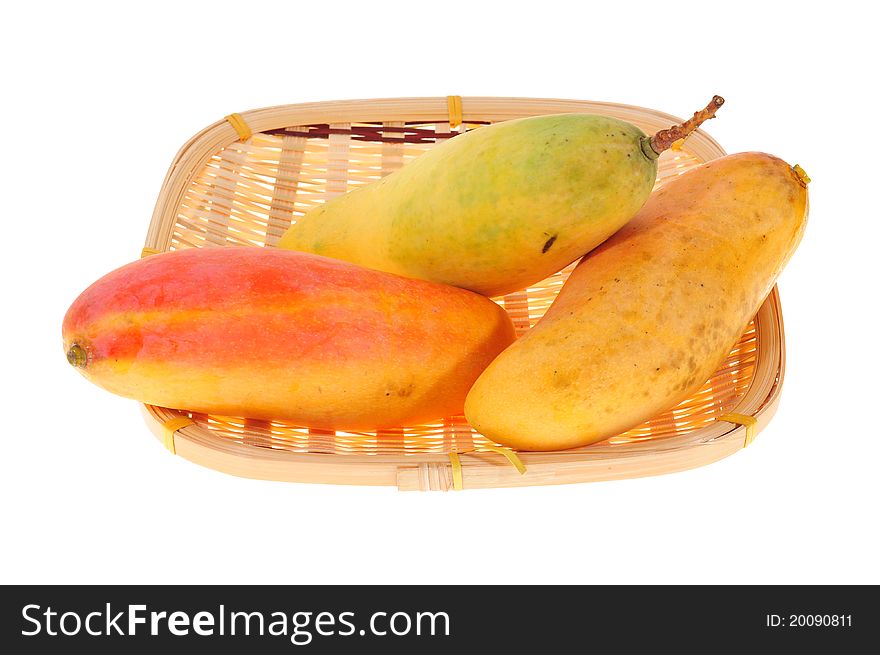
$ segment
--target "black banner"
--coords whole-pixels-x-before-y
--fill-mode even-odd
[[[262,653],[333,653],[380,649],[384,652],[448,653],[450,648],[490,647],[516,652],[586,652],[602,648],[623,652],[656,647],[689,653],[750,646],[834,648],[853,653],[856,644],[876,643],[880,630],[880,610],[875,587],[711,587],[387,586],[219,587],[24,586],[3,588],[1,644],[15,647],[15,652],[63,653],[79,647],[90,653],[118,653],[131,646],[157,647],[162,653],[197,652],[228,644]]]

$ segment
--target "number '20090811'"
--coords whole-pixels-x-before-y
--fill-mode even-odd
[[[836,614],[792,614],[786,617],[778,614],[768,614],[766,617],[766,623],[767,627],[852,627],[852,615]]]

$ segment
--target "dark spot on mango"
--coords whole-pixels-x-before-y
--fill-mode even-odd
[[[579,375],[577,371],[569,370],[568,371],[564,370],[562,371],[554,370],[553,373],[552,383],[555,388],[565,388],[571,386],[576,382]]]
[[[556,240],[558,235],[551,235],[544,244],[542,250],[542,254],[546,253],[553,245]]]

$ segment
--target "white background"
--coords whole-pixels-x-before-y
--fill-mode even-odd
[[[292,3],[230,2],[127,3],[17,3],[5,7],[0,52],[3,69],[2,150],[3,315],[0,354],[5,375],[0,486],[0,582],[125,582],[329,583],[334,582],[879,583],[877,509],[880,460],[877,385],[878,137],[875,28],[856,2],[701,2],[519,3],[315,2]],[[780,281],[788,346],[788,367],[780,410],[752,447],[718,463],[685,473],[619,482],[442,494],[252,481],[223,475],[169,455],[144,426],[137,405],[91,386],[66,364],[60,341],[61,318],[78,293],[101,275],[138,256],[161,181],[177,149],[196,131],[233,111],[314,100],[451,94],[577,98],[631,103],[685,116],[715,93],[726,96],[727,106],[706,128],[728,151],[763,150],[803,165],[811,176],[811,216],[805,239]]]

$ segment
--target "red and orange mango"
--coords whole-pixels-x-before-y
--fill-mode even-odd
[[[371,270],[324,257],[284,250],[240,247],[184,250],[151,256],[111,272],[84,291],[67,312],[63,324],[63,341],[69,362],[94,383],[114,393],[150,404],[224,415],[287,420],[325,429],[371,429],[419,422],[461,412],[467,392],[482,370],[515,338],[509,316],[492,300],[462,289]]]

